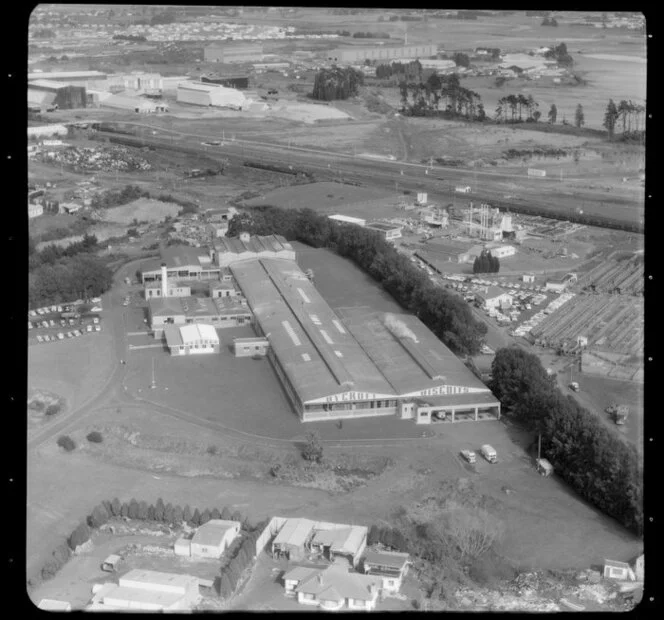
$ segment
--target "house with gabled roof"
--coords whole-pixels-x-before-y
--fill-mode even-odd
[[[350,610],[364,610],[369,611],[375,609],[380,586],[380,579],[372,576],[349,572],[348,567],[340,564],[334,564],[324,569],[304,567],[297,567],[283,576],[288,592],[295,593],[299,604],[314,606],[331,611],[346,608]]]
[[[403,577],[407,574],[410,563],[410,557],[408,553],[385,551],[368,551],[364,554],[363,561],[363,567],[364,573],[381,578],[381,589],[390,592],[398,592],[402,586]]]

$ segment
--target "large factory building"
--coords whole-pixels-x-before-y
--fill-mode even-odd
[[[268,356],[295,410],[303,422],[390,415],[424,424],[432,422],[432,418],[454,421],[500,418],[500,404],[487,387],[473,375],[455,355],[416,317],[361,311],[344,312],[344,322],[335,314],[294,261],[275,258],[258,258],[231,263],[230,268],[253,313],[256,333],[269,339]]]
[[[240,110],[249,104],[243,93],[236,89],[230,88],[216,84],[197,82],[184,82],[177,85],[177,102],[203,106],[214,107],[228,108]]]
[[[87,96],[85,86],[72,85],[60,82],[43,79],[41,80],[34,80],[28,83],[28,102],[30,105],[49,106],[57,107],[59,109],[66,109],[85,108],[87,103]]]
[[[407,59],[428,58],[437,54],[437,45],[433,44],[427,45],[411,45],[399,47],[378,46],[364,47],[347,47],[331,50],[328,54],[328,61],[337,63],[350,64],[367,60],[388,61],[395,61],[403,59]]]
[[[235,43],[218,43],[212,44],[204,48],[204,61],[226,64],[260,62],[263,58],[263,48],[262,44]]]

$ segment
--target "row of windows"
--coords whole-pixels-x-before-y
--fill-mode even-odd
[[[389,399],[391,400],[368,401],[358,402],[319,404],[315,404],[305,405],[305,412],[321,412],[358,409],[359,410],[376,409],[396,407],[399,402],[395,399]]]

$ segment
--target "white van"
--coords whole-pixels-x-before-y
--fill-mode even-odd
[[[489,462],[494,464],[497,460],[497,452],[490,444],[486,444],[481,447],[481,455]]]

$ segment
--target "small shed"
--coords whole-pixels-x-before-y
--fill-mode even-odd
[[[185,557],[191,557],[191,539],[181,537],[175,541],[174,546],[174,551],[175,555]]]
[[[607,579],[625,580],[629,579],[631,569],[628,563],[619,561],[605,560],[603,573],[603,577]]]
[[[548,477],[555,471],[551,463],[546,459],[537,459],[536,462],[537,472],[544,476]]]
[[[72,611],[70,603],[65,601],[61,601],[53,599],[41,599],[38,605],[38,608],[44,610],[49,611],[64,612],[68,612]]]
[[[236,521],[213,519],[198,528],[194,536],[191,541],[191,553],[192,557],[206,558],[219,558],[237,536],[239,536],[241,524]]]
[[[111,554],[101,563],[101,569],[106,572],[114,572],[118,569],[119,564],[122,560],[121,556],[115,554]]]

